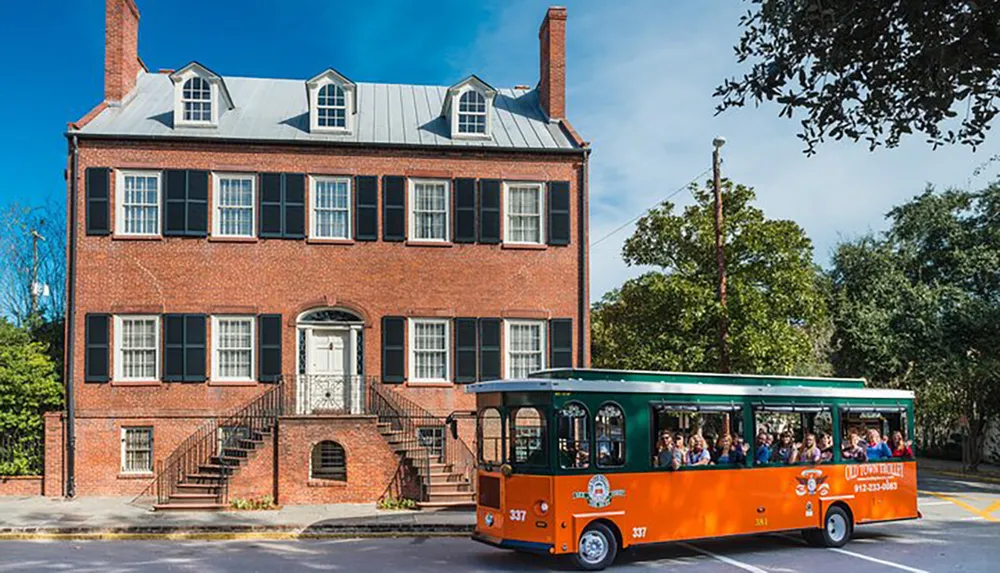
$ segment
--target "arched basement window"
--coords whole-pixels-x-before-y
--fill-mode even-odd
[[[310,479],[319,479],[341,481],[346,481],[346,456],[344,448],[336,441],[321,441],[313,447],[311,458]]]

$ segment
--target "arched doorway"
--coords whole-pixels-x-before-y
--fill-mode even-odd
[[[297,359],[296,414],[359,414],[363,408],[363,319],[356,312],[341,308],[317,308],[302,313],[297,319]]]

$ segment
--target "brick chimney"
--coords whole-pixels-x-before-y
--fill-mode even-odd
[[[540,68],[539,95],[541,106],[550,119],[565,119],[565,93],[566,89],[565,72],[565,44],[567,11],[565,7],[554,6],[549,8],[539,30],[540,50]]]
[[[133,0],[106,0],[105,93],[105,101],[109,103],[119,103],[134,89],[139,71],[145,68],[138,56],[138,38],[139,12]]]

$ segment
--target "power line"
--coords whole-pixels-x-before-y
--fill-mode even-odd
[[[710,167],[694,177],[688,182],[677,189],[661,200],[652,205],[636,216],[596,241],[590,244],[591,249],[630,225],[646,214],[651,210],[664,202],[669,200],[689,187],[693,183],[697,181],[703,176],[712,171],[712,167]]]

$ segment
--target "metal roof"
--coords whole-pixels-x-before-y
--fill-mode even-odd
[[[794,398],[830,398],[911,400],[915,397],[912,391],[837,387],[744,385],[724,384],[705,384],[654,382],[632,382],[612,380],[567,380],[545,379],[518,379],[476,383],[466,386],[466,393],[517,392],[592,392],[731,396],[773,398],[779,397]]]
[[[495,99],[492,133],[490,139],[469,139],[451,138],[449,121],[440,115],[448,86],[357,83],[357,114],[351,134],[310,133],[306,84],[301,80],[223,77],[236,108],[222,113],[217,127],[173,127],[174,87],[167,74],[142,73],[138,79],[133,98],[121,107],[108,107],[76,133],[81,135],[153,138],[184,138],[311,143],[335,143],[413,146],[437,146],[564,151],[580,149],[565,134],[559,124],[547,120],[540,107],[536,89],[499,89]]]
[[[760,385],[816,386],[827,387],[845,387],[864,388],[866,383],[865,378],[846,378],[780,375],[719,373],[630,370],[591,368],[555,368],[529,373],[530,378],[547,378],[569,380],[592,380],[642,382],[663,382],[709,384]]]

